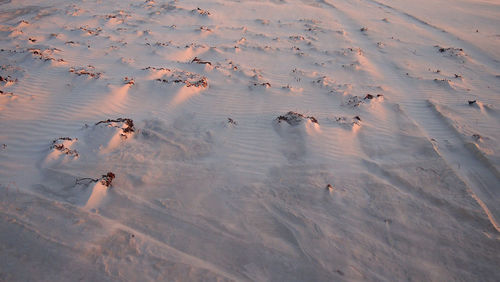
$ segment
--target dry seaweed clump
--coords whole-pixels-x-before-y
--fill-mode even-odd
[[[100,180],[101,184],[107,187],[110,187],[112,184],[113,179],[114,181],[115,175],[113,172],[109,172],[105,175],[102,175],[101,179]]]
[[[102,28],[101,27],[93,28],[90,27],[85,25],[85,26],[80,27],[79,30],[83,31],[89,34],[89,35],[93,35],[95,36],[99,35],[100,32],[102,32]]]
[[[367,99],[364,99],[363,99],[358,96],[351,96],[346,102],[345,104],[349,106],[356,107],[357,107],[364,103],[364,101],[362,101]],[[366,98],[368,99],[370,98]]]
[[[271,86],[272,85],[268,82],[263,82],[265,83],[253,83],[253,86],[261,86],[266,88],[270,88]]]
[[[466,54],[462,48],[448,47],[442,47],[438,45],[433,46],[438,49],[438,51],[446,56],[453,57],[465,57],[466,55]]]
[[[287,114],[277,117],[276,120],[280,123],[283,121],[287,122],[290,125],[294,126],[300,124],[303,120],[308,119],[312,122],[318,124],[319,124],[318,120],[315,117],[311,116],[306,116],[302,114],[291,111],[290,110]]]
[[[133,86],[131,85],[135,85],[135,81],[134,78],[125,77],[124,79],[124,83]]]
[[[123,129],[122,130],[122,134],[121,135],[126,138],[128,133],[129,134],[135,132],[135,129],[133,120],[128,118],[119,118],[114,120],[110,119],[109,119],[102,121],[97,122],[95,125],[104,124],[114,127]]]
[[[10,92],[5,92],[1,90],[0,91],[0,95],[13,97],[14,95],[15,97],[14,93]]]
[[[65,62],[62,58],[58,59],[55,59],[55,58],[51,56],[61,51],[60,49],[54,48],[39,49],[35,48],[29,48],[28,51],[29,52],[39,59],[42,60],[46,61],[50,61]]]
[[[51,149],[54,149],[59,151],[67,155],[78,157],[79,155],[77,151],[73,149],[73,150],[65,146],[64,142],[67,141],[73,141],[78,139],[74,138],[76,139],[73,139],[69,137],[61,137],[52,141]]]
[[[103,185],[109,188],[110,187],[112,186],[112,183],[116,176],[113,172],[109,172],[99,177],[101,178],[88,178],[90,177],[80,178],[76,179],[76,184],[85,184],[87,185],[92,182],[99,182]]]
[[[187,87],[191,87],[204,88],[208,87],[208,82],[207,78],[198,74],[180,70],[172,70],[164,68],[147,67],[142,70],[158,71],[162,71],[164,73],[162,77],[155,80],[167,84],[172,84],[183,83]],[[208,62],[193,60],[192,63],[210,63]]]
[[[4,85],[16,83],[18,82],[18,79],[17,78],[15,79],[10,76],[8,76],[4,77],[0,76],[0,83],[1,81]]]
[[[157,81],[165,83],[183,83],[187,86],[185,87],[198,87],[205,88],[208,86],[208,82],[206,78],[204,77],[201,78],[201,79],[194,81],[189,81],[188,79],[182,80],[184,79],[177,79],[169,81],[170,80],[164,79],[157,79]]]
[[[192,63],[203,64],[212,65],[212,63],[208,61],[204,61],[197,57],[196,57],[190,62]]]
[[[364,100],[371,100],[375,98],[383,97],[383,95],[382,94],[378,94],[375,96],[371,94],[367,94],[364,98]]]
[[[167,68],[158,68],[149,66],[140,70],[147,70],[160,71],[164,71],[171,72],[171,70]]]
[[[201,31],[212,32],[212,29],[208,28],[210,27],[204,26],[200,26],[199,30]]]
[[[200,87],[205,88],[208,86],[208,82],[206,78],[204,77],[203,76],[200,80],[192,82],[188,81],[184,81],[187,87],[192,87],[192,86],[196,87]]]
[[[360,126],[361,124],[361,118],[358,116],[354,116],[354,117],[350,119],[346,117],[342,116],[343,117],[334,117],[332,120],[337,124],[346,128],[351,129],[355,126]]]
[[[198,7],[198,8],[191,11],[194,13],[199,13],[197,14],[204,16],[208,16],[212,14],[209,11],[202,9]]]
[[[88,70],[90,69],[94,70],[95,68],[89,64],[88,69],[82,68],[84,67],[76,68],[70,68],[69,72],[72,73],[74,73],[79,76],[85,75],[96,79],[100,78],[100,77],[102,73]]]

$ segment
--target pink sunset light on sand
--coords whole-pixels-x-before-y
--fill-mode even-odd
[[[0,0],[0,281],[458,281],[500,281],[500,51],[500,2],[491,0],[263,0],[253,1],[207,0],[87,1],[65,0]]]

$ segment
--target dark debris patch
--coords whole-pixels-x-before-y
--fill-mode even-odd
[[[337,124],[344,126],[347,126],[351,128],[355,125],[361,125],[361,118],[358,116],[354,116],[354,117],[350,119],[346,117],[335,117],[334,120]]]
[[[199,30],[201,31],[212,32],[212,29],[208,28],[210,27],[204,26],[200,26]]]
[[[375,96],[371,94],[367,94],[364,98],[364,100],[371,100],[375,98],[379,98],[384,96],[382,94],[378,94]]]
[[[187,80],[183,82],[185,83],[187,87],[197,87],[206,88],[208,86],[208,82],[206,78],[207,77],[203,77],[199,80],[194,82],[187,81]]]
[[[100,183],[109,188],[112,184],[112,182],[115,178],[116,177],[114,173],[112,172],[108,172],[106,175],[102,175],[102,176],[100,181],[102,182]]]
[[[346,104],[353,107],[358,107],[360,104],[364,103],[362,99],[361,100],[359,96],[354,96],[350,97],[347,101]]]
[[[41,60],[46,61],[52,61],[61,62],[65,62],[65,60],[61,58],[57,59],[52,56],[54,54],[57,52],[58,52],[62,51],[56,48],[43,49],[45,50],[34,48],[29,48],[28,51],[29,52],[34,56]]]
[[[101,27],[93,28],[87,26],[83,26],[78,29],[82,31],[83,31],[89,34],[89,35],[93,35],[95,36],[99,35],[100,32],[102,32],[102,28]]]
[[[82,67],[78,68],[70,68],[69,72],[72,73],[73,73],[79,76],[85,75],[93,78],[96,79],[101,78],[99,77],[103,74],[100,72],[90,71],[96,68],[93,68],[95,67],[89,65],[88,68],[88,69]]]
[[[195,13],[199,13],[197,14],[204,16],[208,16],[212,14],[209,11],[205,10],[202,9],[198,7],[197,9],[193,9],[191,12]]]
[[[459,51],[463,52],[463,49],[461,48],[455,48],[451,47],[447,48],[441,48],[443,47],[439,48],[439,52],[443,53],[449,51]]]
[[[77,178],[75,184],[85,184],[87,185],[91,183],[92,182],[99,182],[103,185],[109,188],[112,186],[112,183],[116,176],[113,172],[109,172],[99,177],[101,178],[91,178],[87,177],[83,178]]]
[[[212,65],[212,63],[208,61],[204,61],[197,57],[196,57],[190,62],[192,63],[203,64]]]
[[[15,94],[11,92],[5,92],[1,90],[0,91],[0,95],[4,96],[8,96],[12,97],[16,95]]]
[[[474,134],[473,133],[472,138],[477,141],[481,141],[482,140],[482,136],[478,134]]]
[[[267,88],[270,88],[271,86],[272,85],[268,82],[263,82],[265,83],[255,83],[251,84],[255,87],[260,86]]]
[[[64,141],[70,141],[77,140],[75,137],[75,139],[68,137],[61,137],[52,141],[51,149],[54,149],[59,151],[67,155],[78,157],[79,155],[77,151],[77,150],[67,148],[64,144]]]
[[[438,45],[433,46],[436,48],[437,48],[438,52],[443,54],[447,56],[454,57],[462,57],[467,56],[462,48],[447,47],[442,47]]]
[[[170,80],[164,79],[155,79],[158,81],[164,83],[183,83],[187,86],[185,87],[200,87],[205,88],[208,86],[208,82],[206,78],[204,77],[199,80],[192,82],[188,80],[177,79],[169,81]]]
[[[134,78],[125,77],[124,79],[124,83],[130,85],[135,85],[135,81]]]
[[[169,84],[174,83],[183,83],[187,87],[208,88],[208,82],[207,78],[198,74],[180,70],[172,70],[164,68],[147,67],[141,70],[151,70],[158,71],[160,70],[165,72],[162,78],[157,78],[156,81]]]
[[[451,80],[447,79],[441,79],[435,78],[434,81],[437,82],[451,82]]]
[[[294,126],[300,124],[303,120],[308,119],[312,122],[318,124],[319,124],[318,120],[315,117],[311,116],[306,116],[302,114],[291,111],[284,115],[282,115],[276,118],[277,122],[280,123],[283,121],[287,122],[290,125]]]
[[[128,118],[119,118],[114,120],[110,119],[109,119],[102,121],[97,122],[95,125],[104,124],[108,124],[106,125],[115,127],[123,129],[122,130],[122,137],[128,138],[126,134],[129,134],[135,132],[135,129],[133,120]],[[120,126],[114,125],[112,124],[114,123],[121,123],[126,125],[126,126],[121,128]]]
[[[148,67],[141,69],[144,70],[148,70],[161,71],[159,70],[167,71],[171,71],[170,69],[166,68],[159,68],[148,66]]]

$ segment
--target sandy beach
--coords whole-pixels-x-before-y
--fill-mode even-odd
[[[500,2],[492,0],[254,0],[173,0],[120,1],[0,0],[0,281],[500,281]]]

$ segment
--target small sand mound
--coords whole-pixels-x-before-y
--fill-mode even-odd
[[[115,173],[110,172],[97,179],[87,178],[81,179],[77,179],[76,184],[82,184],[82,181],[86,181],[88,186],[90,189],[89,193],[85,196],[86,199],[82,199],[85,204],[83,205],[84,209],[90,210],[94,210],[98,208],[102,205],[106,198],[109,188],[111,187],[112,181],[115,177]],[[91,185],[93,181],[96,184]]]
[[[116,176],[113,172],[108,172],[104,174],[99,178],[77,178],[75,182],[75,187],[79,187],[83,188],[84,192],[77,192],[78,196],[77,204],[82,205],[84,209],[92,211],[102,206],[105,200],[108,193],[108,190],[112,187],[112,183]]]

